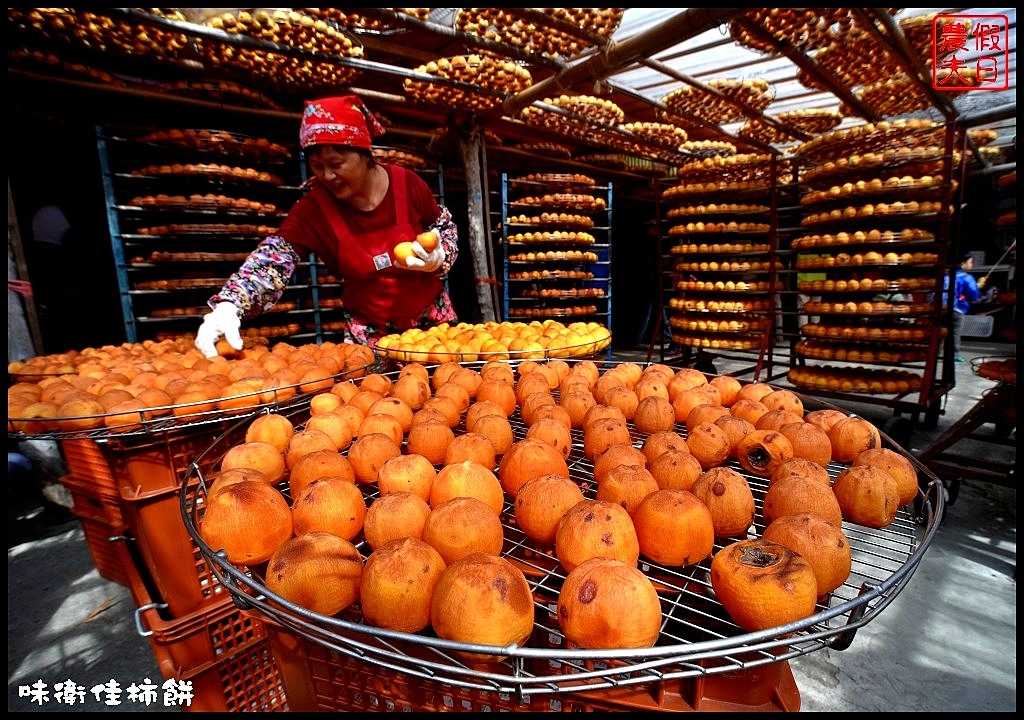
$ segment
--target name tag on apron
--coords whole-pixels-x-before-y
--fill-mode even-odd
[[[379,271],[383,270],[392,266],[390,257],[386,252],[373,257],[373,262],[376,270]]]

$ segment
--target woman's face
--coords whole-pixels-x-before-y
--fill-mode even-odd
[[[335,146],[326,145],[312,148],[308,155],[309,170],[340,200],[346,201],[357,195],[361,194],[367,183],[370,175],[370,164],[365,156],[355,151]]]

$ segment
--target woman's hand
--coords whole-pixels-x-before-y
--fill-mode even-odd
[[[219,354],[215,343],[223,337],[237,352],[243,349],[243,341],[240,335],[240,329],[241,321],[238,309],[231,303],[223,302],[218,304],[211,312],[206,314],[196,336],[195,345],[207,359]]]
[[[406,266],[411,269],[426,272],[435,272],[440,268],[445,259],[445,253],[440,243],[431,251],[426,251],[419,241],[417,240],[412,242],[412,250],[414,255],[406,259]]]

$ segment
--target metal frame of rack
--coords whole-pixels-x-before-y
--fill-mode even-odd
[[[181,233],[156,236],[129,232],[132,224],[149,215],[167,218],[188,216],[197,221],[229,216],[241,222],[267,220],[266,214],[228,208],[148,207],[129,206],[126,201],[131,193],[129,183],[136,182],[138,187],[169,188],[172,184],[187,197],[194,192],[202,193],[215,187],[198,175],[190,188],[188,180],[140,176],[133,172],[137,167],[121,167],[113,145],[135,143],[144,146],[145,142],[96,125],[95,130],[110,235],[126,337],[129,342],[154,338],[160,331],[147,332],[145,326],[181,327],[184,321],[198,322],[203,313],[175,313],[158,317],[144,315],[139,298],[145,295],[162,296],[173,291],[192,299],[197,310],[204,310],[206,298],[221,286],[148,290],[139,288],[132,277],[133,273],[153,273],[159,266],[153,263],[141,263],[130,255],[129,246],[174,247],[179,240],[223,246],[227,243],[245,240],[245,245],[238,244],[239,257],[224,262],[224,272],[233,272],[266,235],[260,232],[243,236],[211,235],[204,239],[197,233],[190,237]],[[325,304],[340,286],[312,253],[299,264],[297,274],[276,307],[256,321],[248,322],[246,328],[267,327],[272,338],[319,342],[327,336],[341,334],[343,329],[334,329],[329,317],[332,307]],[[306,177],[306,169],[300,155],[279,160],[297,165],[295,186],[284,185],[269,189],[274,195],[300,192]],[[434,191],[439,203],[444,203],[443,168],[437,165]],[[185,155],[217,157],[211,149],[195,148],[166,161],[180,163]],[[285,314],[299,319],[294,332],[285,332],[292,326],[272,323]],[[289,196],[278,204],[279,210],[273,218],[279,220],[295,198]],[[176,271],[169,266],[163,277],[175,279],[188,272],[179,265]],[[154,148],[154,156],[166,155],[168,148]],[[245,186],[236,183],[235,187],[219,189],[241,192]],[[233,133],[227,130],[213,132]]]
[[[557,305],[551,308],[549,317],[565,321],[603,318],[605,326],[612,333],[612,282],[611,267],[612,241],[613,187],[610,182],[605,186],[593,185],[581,191],[598,198],[601,191],[606,196],[604,209],[590,211],[557,206],[517,206],[524,212],[566,211],[590,217],[600,217],[604,220],[584,230],[595,235],[595,243],[582,246],[597,257],[595,261],[575,260],[558,260],[559,267],[582,267],[591,277],[569,278],[546,277],[543,281],[571,285],[570,292],[580,288],[586,290],[591,289],[601,292],[592,296],[571,296],[587,301],[593,300],[597,311],[576,316],[571,312],[559,313]],[[542,193],[546,187],[542,181],[530,181],[519,178],[511,178],[504,172],[501,178],[502,303],[503,319],[520,321],[543,318],[515,315],[513,304],[528,297],[515,295],[512,289],[513,285],[537,280],[510,277],[510,258],[513,254],[513,246],[521,248],[524,253],[529,249],[574,247],[571,243],[554,240],[542,242],[520,243],[510,241],[510,230],[519,227],[524,229],[539,228],[544,232],[573,228],[564,223],[553,222],[540,225],[510,223],[509,207],[517,205],[517,199],[510,196],[510,185],[526,190],[531,187]],[[612,344],[608,344],[607,359],[611,359]],[[526,260],[524,267],[537,265]]]
[[[731,204],[764,206],[764,210],[719,210],[695,214],[690,220],[726,225],[763,220],[758,230],[696,231],[692,234],[672,236],[666,231],[662,235],[659,263],[662,281],[659,289],[661,300],[660,317],[651,340],[650,352],[658,342],[662,361],[668,360],[666,350],[675,345],[683,349],[681,356],[685,359],[694,354],[696,366],[711,368],[715,359],[720,358],[748,364],[731,373],[741,377],[749,375],[756,380],[772,380],[778,377],[775,371],[775,351],[778,335],[782,330],[778,317],[783,284],[779,276],[788,271],[781,265],[787,254],[781,248],[780,235],[786,231],[780,224],[779,214],[792,211],[783,196],[792,185],[778,181],[781,159],[772,155],[765,160],[771,165],[766,187],[747,190],[711,190],[689,194],[686,199],[697,203],[725,201]],[[725,325],[744,316],[764,317],[765,325],[761,329],[701,331],[690,334],[686,339],[692,343],[680,343],[677,335],[669,343],[662,337],[660,323],[673,324],[674,315],[690,312],[684,309],[675,310],[671,301],[678,299],[715,297],[750,303],[751,290],[731,289],[684,291],[678,287],[682,274],[677,265],[686,257],[723,267],[697,272],[710,286],[717,280],[735,280],[739,273],[731,271],[722,272],[726,261],[763,261],[768,267],[747,274],[767,284],[767,289],[755,293],[764,299],[764,307],[754,310],[701,310],[700,315]],[[666,200],[665,189],[669,187],[665,182],[656,195],[656,212],[661,228],[676,224],[686,218],[670,219],[671,211],[663,212],[664,207],[680,207],[684,202]],[[699,243],[710,244],[712,248],[688,255],[672,253],[672,245],[685,244],[688,239],[696,249]],[[736,337],[758,336],[756,346],[747,349],[729,347]],[[733,250],[714,252],[713,246],[717,242],[748,246]],[[672,182],[680,182],[684,170],[680,169]],[[763,239],[766,251],[758,246],[758,239]]]
[[[889,426],[893,432],[905,421],[911,429],[923,414],[925,427],[934,427],[941,411],[941,400],[955,385],[955,368],[953,362],[951,315],[943,306],[942,282],[956,249],[951,241],[951,228],[956,219],[963,183],[959,181],[967,155],[961,155],[959,167],[955,162],[955,126],[947,121],[919,131],[933,135],[941,132],[938,158],[908,159],[877,167],[888,176],[899,172],[899,168],[931,163],[939,165],[939,183],[929,191],[929,197],[939,204],[939,209],[931,213],[909,211],[888,217],[878,215],[879,223],[865,226],[862,217],[851,225],[844,219],[837,223],[809,226],[812,231],[818,228],[840,230],[864,229],[868,227],[903,228],[907,223],[923,225],[932,235],[922,246],[936,257],[932,262],[918,264],[918,273],[931,276],[932,290],[926,293],[921,303],[903,303],[912,309],[921,304],[925,309],[903,314],[922,321],[925,332],[924,344],[917,342],[924,352],[918,386],[894,391],[862,391],[833,388],[799,389],[833,401],[863,403],[891,408],[894,414]],[[886,273],[903,267],[901,263],[879,262],[875,265],[863,265],[856,269],[863,271],[877,270]],[[832,314],[833,319],[847,317],[856,325],[879,317],[872,313]],[[904,138],[890,149],[915,148],[915,132],[904,131]],[[840,361],[884,366],[899,367],[902,363],[849,359]],[[860,250],[881,248],[887,253],[893,250],[867,241],[855,241]],[[791,370],[805,364],[805,358],[796,352],[790,352]],[[817,248],[811,252],[840,252],[842,246]],[[905,190],[887,191],[906,200],[912,200]],[[851,207],[859,201],[855,193],[845,204]],[[800,167],[807,167],[811,162],[805,158],[799,158]],[[806,185],[805,172],[800,178],[801,188]],[[879,346],[879,340],[872,340],[866,346]],[[920,242],[910,249],[920,250]],[[884,195],[877,195],[876,200],[886,199]],[[871,197],[861,193],[860,199]]]

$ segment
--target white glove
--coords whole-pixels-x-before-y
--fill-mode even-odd
[[[207,359],[219,355],[215,345],[220,338],[224,337],[231,347],[239,351],[243,349],[243,341],[240,335],[240,329],[241,321],[239,311],[232,303],[222,302],[206,315],[196,335],[195,345]]]
[[[434,250],[429,252],[425,250],[419,241],[413,241],[412,246],[414,256],[407,258],[406,265],[408,268],[424,272],[433,272],[439,269],[445,260],[445,253],[439,241]]]

